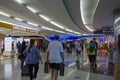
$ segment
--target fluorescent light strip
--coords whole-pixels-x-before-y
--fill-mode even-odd
[[[60,25],[53,21],[50,21],[50,23],[62,29],[64,29],[64,27]]]
[[[65,30],[71,32],[72,32],[74,31],[66,28]]]
[[[7,14],[1,11],[0,10],[0,14],[7,17],[9,17],[11,16]]]
[[[117,19],[116,18],[114,23],[116,24],[119,20],[120,22],[120,18],[119,16]]]
[[[31,12],[35,13],[39,12],[37,11],[33,8],[29,6],[27,6],[25,7],[31,11]]]
[[[24,21],[22,19],[18,18],[13,18],[18,21]]]
[[[26,22],[29,24],[34,26],[38,26],[39,25],[31,22]]]
[[[41,28],[46,29],[51,31],[55,30],[47,27],[42,26]]]
[[[62,33],[66,33],[63,31],[57,30],[53,30],[56,32]]]
[[[47,21],[49,21],[51,20],[47,17],[41,14],[38,15],[43,19]]]
[[[76,32],[73,33],[77,34],[81,34],[82,33]]]
[[[36,30],[38,29],[32,28],[25,26],[20,25],[9,22],[1,20],[0,21],[1,22],[3,22],[4,23],[13,25],[18,26],[25,28]]]
[[[92,30],[90,26],[86,26],[85,24],[85,26],[88,30],[92,32],[93,30],[94,32],[93,28]]]
[[[47,21],[51,21],[50,22],[52,24],[62,29],[65,29],[64,27],[53,21],[52,21],[49,20],[52,20],[47,17],[47,16],[40,14],[39,15],[40,17],[45,20]],[[33,8],[30,6],[26,5],[26,8],[33,12],[33,13],[37,13],[39,11],[37,11]],[[36,26],[38,26],[38,24],[30,23],[32,22],[26,22],[29,24]],[[24,2],[20,0],[16,0],[17,2],[22,3]],[[72,32],[74,32],[72,30],[68,29],[66,29],[67,31]],[[56,32],[59,32],[64,33],[66,32],[56,30]],[[46,28],[46,29],[50,30],[54,30],[52,29]],[[19,18],[18,20],[20,20]],[[45,28],[45,27],[44,26],[44,28]]]
[[[21,0],[14,0],[17,2],[21,4],[23,4],[23,1]]]
[[[93,20],[96,9],[100,0],[91,0],[93,1],[85,0],[80,0],[80,8],[81,12],[80,10],[81,14],[82,21],[86,28],[90,31],[94,31],[94,30],[93,26],[89,26],[89,27],[84,24],[91,24],[92,25],[93,24]],[[91,7],[91,8],[89,11],[89,7]]]

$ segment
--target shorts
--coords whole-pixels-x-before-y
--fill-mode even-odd
[[[60,63],[50,63],[50,68],[53,69],[60,70]]]
[[[95,55],[89,55],[89,61],[92,62],[94,61],[95,63],[96,57]]]

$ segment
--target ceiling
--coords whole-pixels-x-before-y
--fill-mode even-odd
[[[92,33],[92,31],[100,30],[102,26],[114,26],[114,24],[113,11],[118,8],[120,8],[120,0],[80,0],[0,0],[0,11],[1,11],[10,15],[10,17],[5,17],[7,16],[0,15],[0,20],[6,21],[9,22],[23,26],[28,26],[26,27],[34,28],[41,31],[41,34],[49,36],[49,35],[56,34],[76,34],[76,35]],[[36,34],[12,30],[9,33],[9,30],[5,29],[3,33],[10,34],[14,36],[20,36],[24,35],[28,36],[28,34],[31,35],[36,35]],[[47,16],[50,20],[47,21],[38,15],[42,15],[40,14]],[[33,7],[36,12],[36,13],[33,12],[26,8],[28,6]],[[27,23],[28,21],[34,23],[39,25],[37,26],[35,26]],[[18,21],[13,18],[19,18],[23,20],[24,21]],[[60,25],[60,26],[50,23],[53,21]],[[43,26],[52,29],[54,30],[52,30],[46,29],[41,26]],[[16,2],[18,1],[21,1],[21,3]],[[63,28],[60,27],[62,26]]]

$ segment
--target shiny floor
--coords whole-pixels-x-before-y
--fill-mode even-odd
[[[91,73],[89,71],[88,62],[86,58],[84,59],[80,58],[83,60],[80,60],[83,65],[80,70],[77,70],[75,67],[75,58],[76,60],[74,53],[72,54],[66,53],[65,56],[65,61],[66,65],[65,72],[65,76],[59,76],[58,80],[113,80],[113,76],[108,76],[107,74]],[[29,77],[25,76],[26,77],[21,77],[20,72],[21,72],[20,69],[20,61],[16,58],[10,58],[1,56],[0,59],[0,80],[29,80]],[[49,74],[45,74],[43,71],[43,65],[40,64],[40,68],[38,74],[37,80],[50,80],[50,72]],[[104,58],[100,60],[103,60],[103,63],[100,65],[99,63],[99,67],[104,64],[106,60],[104,60]],[[45,58],[45,54],[43,52],[43,58]],[[86,57],[85,54],[84,57]],[[102,73],[104,71],[103,69]]]

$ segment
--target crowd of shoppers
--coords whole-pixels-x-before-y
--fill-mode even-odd
[[[59,36],[55,35],[54,40],[49,43],[46,52],[47,50],[47,54],[46,61],[50,63],[51,75],[51,80],[57,80],[58,76],[58,73],[60,69],[60,64],[63,63],[64,63],[64,49],[67,49],[69,53],[69,50],[70,52],[69,48],[74,48],[72,49],[76,48],[75,49],[76,56],[81,55],[81,52],[83,52],[83,45],[87,46],[85,47],[87,51],[88,57],[90,64],[90,70],[91,70],[95,71],[97,67],[96,59],[98,52],[98,44],[96,40],[96,38],[93,38],[90,42],[85,44],[81,40],[77,40],[75,44],[72,44],[73,45],[75,46],[71,46],[71,43],[72,42],[63,43],[59,41]],[[30,40],[29,46],[28,44],[27,46],[25,41],[22,42],[21,47],[19,52],[22,56],[21,63],[21,69],[22,69],[24,61],[25,61],[28,66],[30,79],[31,80],[35,79],[37,76],[38,71],[39,67],[39,62],[41,61],[42,63],[42,59],[40,53],[40,46],[37,42],[37,45],[35,45],[35,40]],[[120,68],[120,42],[119,44],[120,40],[120,34],[118,37],[118,41],[116,46],[116,50],[113,57],[115,58],[113,58],[114,66],[114,77],[115,79],[113,80],[119,80]]]

